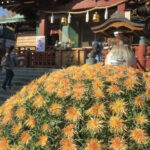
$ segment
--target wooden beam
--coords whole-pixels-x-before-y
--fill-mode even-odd
[[[104,32],[110,28],[113,27],[117,29],[120,27],[125,27],[130,29],[131,30],[143,30],[143,27],[136,27],[129,24],[125,22],[115,22],[111,24],[101,29],[100,29],[93,31],[95,33]]]
[[[34,1],[25,1],[22,3],[27,4],[34,4],[36,2]]]

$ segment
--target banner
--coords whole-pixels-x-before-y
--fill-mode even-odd
[[[39,52],[44,52],[45,50],[45,36],[37,36],[36,39],[36,51]]]

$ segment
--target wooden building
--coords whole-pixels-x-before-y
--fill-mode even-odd
[[[20,49],[25,50],[29,48],[32,50],[30,61],[31,62],[29,66],[36,67],[59,67],[73,65],[80,65],[84,64],[87,57],[87,53],[90,51],[91,47],[92,41],[98,40],[106,37],[109,38],[114,38],[113,32],[117,31],[121,29],[130,40],[130,44],[138,44],[141,36],[145,36],[148,40],[149,30],[149,19],[143,20],[144,16],[139,18],[138,17],[141,12],[150,13],[148,8],[150,4],[145,0],[141,2],[142,1],[130,0],[43,0],[22,0],[24,1],[16,0],[0,0],[0,5],[3,7],[13,11],[24,16],[25,21],[11,22],[8,21],[2,25],[9,25],[15,28],[15,36],[16,40],[15,47]],[[133,24],[134,29],[130,26],[124,23],[124,19],[120,25],[120,20],[118,20],[117,27],[114,21],[109,21],[111,17],[116,11],[128,18],[131,22],[136,24],[138,22],[140,29],[140,23],[142,32],[137,28]],[[45,38],[45,52],[36,52],[37,42],[37,37],[41,36]],[[100,29],[103,29],[102,32],[99,32]],[[97,31],[97,26],[99,28]]]

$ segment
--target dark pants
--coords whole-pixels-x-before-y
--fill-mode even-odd
[[[96,54],[96,58],[95,59],[97,60],[97,64],[98,63],[102,61],[102,54],[103,53],[99,52]]]
[[[11,86],[11,82],[13,78],[14,74],[14,72],[12,70],[8,69],[6,69],[6,75],[2,85],[3,88],[6,88],[6,85]]]

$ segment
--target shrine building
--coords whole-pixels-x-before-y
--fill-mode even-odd
[[[121,40],[130,45],[135,51],[140,60],[142,59],[140,55],[144,54],[145,64],[141,63],[145,69],[150,69],[146,66],[149,66],[149,61],[147,61],[145,56],[148,56],[150,49],[148,45],[149,41],[150,29],[149,31],[150,25],[147,20],[143,21],[142,18],[138,18],[139,14],[145,15],[150,14],[150,4],[145,1],[145,3],[128,0],[43,0],[22,0],[24,1],[16,0],[0,0],[0,6],[9,10],[16,12],[15,16],[9,19],[0,19],[0,25],[13,27],[15,34],[15,43],[14,45],[17,53],[23,57],[24,66],[29,67],[54,67],[59,68],[72,65],[83,65],[86,61],[87,55],[89,51],[91,51],[92,42],[101,40],[105,41],[110,42],[109,45],[117,44]],[[139,52],[138,48],[140,40],[144,36],[144,43],[143,41],[144,49]],[[121,33],[121,36],[117,39],[114,35],[115,31]],[[27,50],[30,49],[31,53],[27,55]]]

